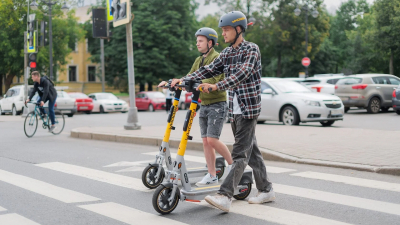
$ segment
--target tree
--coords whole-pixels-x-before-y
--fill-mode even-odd
[[[161,80],[183,77],[190,69],[195,58],[198,54],[195,48],[195,39],[194,35],[198,26],[194,14],[195,6],[191,0],[173,0],[169,1],[155,0],[137,2],[133,1],[132,11],[135,16],[132,27],[133,37],[135,76],[135,81],[141,84],[141,89],[144,90],[144,84],[148,83],[149,87]],[[114,28],[111,27],[113,34],[109,42],[105,43],[105,73],[108,84],[120,83],[122,89],[127,90],[127,63],[126,40],[126,30],[125,26],[121,26]],[[100,57],[99,40],[93,40],[89,48],[92,55],[91,61],[95,62],[100,62]],[[86,29],[91,29],[87,22]],[[91,35],[90,31],[87,35]]]
[[[0,28],[0,36],[2,41],[0,43],[0,54],[1,68],[0,76],[5,77],[5,86],[7,90],[10,86],[14,77],[23,75],[24,68],[24,32],[27,26],[27,2],[23,0],[2,0],[0,3]],[[67,46],[68,42],[78,40],[84,37],[84,32],[79,26],[72,10],[65,15],[62,13],[60,4],[53,5],[53,50],[54,74],[55,76],[58,67],[62,65],[66,64],[66,57],[72,51]],[[40,47],[37,56],[37,70],[46,74],[49,69],[49,55],[48,46],[44,47]],[[47,12],[47,10],[43,10],[43,3],[39,2],[39,10],[29,12],[36,14],[36,21],[46,20],[47,19],[43,12]]]

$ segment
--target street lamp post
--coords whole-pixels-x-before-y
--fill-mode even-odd
[[[56,4],[58,2],[50,0],[47,1],[43,0],[43,3],[46,4],[49,8],[49,48],[50,74],[50,80],[54,81],[53,70],[53,60],[52,49],[53,45],[52,38],[52,6]],[[36,0],[33,0],[33,1],[30,5],[33,10],[37,10],[38,9],[38,5],[36,2]],[[67,7],[65,0],[64,2],[64,4],[61,8],[61,9],[64,13],[68,11],[69,9],[68,5]]]
[[[305,57],[308,57],[308,34],[309,36],[308,29],[308,18],[310,9],[308,3],[305,3],[302,8],[305,12]],[[317,18],[319,14],[317,10],[315,9],[313,9],[312,13],[311,13],[314,18]],[[301,11],[297,6],[296,8],[294,11],[294,12],[296,16],[300,16],[301,12]],[[308,66],[305,66],[305,76],[308,77]]]

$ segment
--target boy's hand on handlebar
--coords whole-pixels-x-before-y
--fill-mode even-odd
[[[163,87],[169,82],[164,81],[160,82],[161,83],[157,86],[159,87]]]
[[[214,84],[202,83],[204,84],[200,84],[196,89],[198,91],[200,90],[204,93],[210,93],[210,89],[211,91],[215,91],[217,90],[217,86]]]
[[[172,78],[171,87],[173,87],[177,84],[178,84],[183,80],[179,79],[173,79]]]

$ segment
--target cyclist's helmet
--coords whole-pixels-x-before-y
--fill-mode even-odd
[[[205,36],[207,39],[212,41],[212,44],[213,46],[217,44],[218,40],[218,35],[216,31],[214,29],[206,27],[202,27],[204,28],[200,28],[195,34],[196,37],[200,35],[203,36]]]
[[[236,33],[236,37],[233,43],[230,44],[230,47],[231,46],[236,43],[237,40],[241,33],[245,32],[245,31],[247,28],[247,19],[245,15],[242,12],[238,11],[232,11],[222,16],[219,21],[219,28],[221,28],[225,26],[230,26],[234,28],[236,28],[238,26],[242,27],[241,28],[241,30],[239,34],[236,29],[235,29]]]

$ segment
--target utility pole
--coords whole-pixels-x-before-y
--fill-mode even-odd
[[[104,53],[104,39],[100,39],[101,55],[101,71],[102,87],[102,92],[105,92],[105,70]]]

